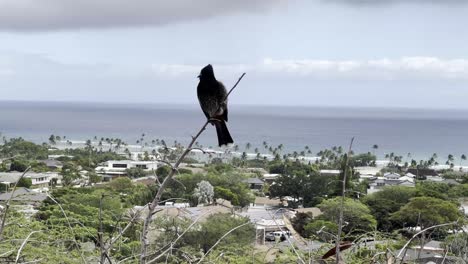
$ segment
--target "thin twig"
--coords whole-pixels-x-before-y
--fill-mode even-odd
[[[146,264],[147,250],[149,244],[148,237],[149,226],[154,211],[158,204],[163,192],[167,185],[174,175],[177,169],[184,159],[186,155],[190,152],[190,150],[198,138],[203,132],[206,128],[210,122],[210,120],[207,120],[196,135],[192,139],[192,140],[173,166],[171,171],[168,176],[164,179],[157,192],[152,202],[148,206],[149,211],[147,216],[145,219],[142,232],[141,241],[141,247],[140,264]],[[226,101],[231,92],[234,90],[245,75],[244,72],[235,84],[227,94],[223,101]]]
[[[250,221],[247,221],[246,223],[239,225],[233,228],[226,233],[219,239],[218,240],[207,252],[203,255],[197,263],[197,264],[201,262],[211,251],[212,250],[227,236],[231,233],[240,228],[246,225],[250,224]]]
[[[84,264],[86,261],[82,252],[80,249],[80,248],[79,244],[76,239],[76,235],[73,228],[72,227],[68,217],[60,203],[53,198],[51,194],[47,194],[48,198],[49,198],[58,205],[67,222],[69,228],[73,236],[73,240],[74,240],[76,246],[80,253],[81,258]]]
[[[17,186],[19,182],[31,168],[29,165],[20,177],[16,182],[13,189],[11,193],[11,195],[7,202],[5,206],[5,209],[2,216],[2,222],[0,228],[0,241],[3,240],[3,232],[7,216],[10,205],[10,203],[14,196]]]
[[[203,216],[211,212],[214,209],[211,209],[207,211],[199,216],[186,228],[182,234],[178,235],[178,237],[173,241],[163,247],[163,248],[169,245],[171,245],[171,246],[162,253],[153,259],[147,262],[147,264],[153,263],[154,262],[166,254],[172,247],[173,244],[174,246],[178,241],[178,240],[184,236],[186,232],[188,232]]]
[[[443,224],[435,225],[422,230],[414,235],[413,236],[404,246],[400,251],[398,255],[397,256],[398,259],[403,252],[403,255],[400,263],[403,263],[406,253],[406,249],[413,239],[415,238],[420,234],[429,230],[440,227],[452,225],[457,225],[458,223],[458,219],[457,221]]]
[[[340,264],[340,249],[341,237],[343,221],[343,217],[344,205],[346,190],[346,181],[348,168],[349,158],[352,152],[352,147],[354,139],[352,136],[347,155],[346,154],[345,165],[343,174],[342,187],[342,192],[340,204],[339,219],[337,236],[336,241],[336,264]]]
[[[31,236],[35,233],[42,232],[39,230],[37,231],[33,231],[30,233],[29,234],[24,240],[19,249],[15,260],[15,264],[18,263],[19,258],[22,250]]]

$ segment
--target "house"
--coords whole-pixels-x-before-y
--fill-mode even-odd
[[[460,258],[455,257],[451,256],[447,256],[441,242],[435,240],[427,242],[429,243],[424,244],[422,248],[418,245],[411,248],[406,249],[406,251],[398,250],[400,251],[395,252],[395,256],[400,256],[400,258],[404,256],[404,263],[422,263],[426,264],[433,263],[441,264],[443,263],[447,264],[454,263],[462,263]]]
[[[298,208],[293,210],[298,213],[303,213],[312,215],[313,218],[315,218],[323,213],[321,211],[319,208],[315,207],[310,207],[306,208]]]
[[[341,170],[327,170],[323,169],[319,171],[320,175],[323,176],[338,176],[341,172]]]
[[[255,201],[249,205],[251,206],[250,207],[270,208],[274,207],[287,206],[287,202],[283,201],[282,201],[279,199],[271,199],[267,197],[255,197]]]
[[[382,176],[386,179],[385,180],[389,181],[396,180],[400,180],[398,179],[402,176],[396,173],[386,173]]]
[[[263,174],[263,179],[265,182],[266,183],[270,184],[274,183],[276,179],[281,175],[279,174]]]
[[[243,181],[244,182],[248,184],[250,189],[255,190],[262,190],[263,187],[265,183],[260,179],[256,178],[249,178]]]
[[[56,179],[60,179],[62,177],[57,173],[54,172],[40,173],[29,172],[25,174],[24,178],[28,178],[31,179],[32,186],[35,187],[45,187],[49,186],[49,182],[54,178]],[[8,186],[9,187],[13,187],[14,185],[20,178],[23,174],[22,172],[0,172],[0,183],[1,183]]]
[[[387,174],[388,177],[379,177],[374,180],[370,183],[369,182],[369,187],[367,190],[367,194],[371,194],[379,191],[388,186],[398,186],[415,187],[414,179],[413,181],[412,181],[405,176],[397,178],[396,177],[397,174],[393,175]]]
[[[133,168],[139,168],[145,171],[155,171],[159,164],[155,161],[144,161],[122,160],[111,160],[103,163],[96,167],[95,172],[98,174],[104,175],[104,180],[108,180],[117,177],[126,175],[126,170]]]
[[[427,177],[428,176],[438,176],[438,174],[434,169],[422,168],[409,168],[407,169],[407,173],[409,173],[414,174],[416,179],[423,179]]]
[[[47,159],[45,160],[38,160],[38,162],[44,163],[48,168],[54,170],[61,169],[63,166],[62,162],[57,160],[51,159]]]
[[[0,202],[5,202],[9,200],[11,198],[12,201],[23,204],[35,204],[39,203],[43,201],[47,198],[47,194],[42,193],[34,191],[30,189],[22,187],[19,187],[14,191],[12,199],[11,196],[13,192],[9,192],[0,194]]]

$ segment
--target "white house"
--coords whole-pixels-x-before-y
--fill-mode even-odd
[[[50,184],[49,183],[52,178],[60,179],[62,177],[57,173],[53,172],[41,173],[29,172],[25,174],[24,178],[30,178],[33,187],[46,187]],[[19,179],[23,173],[21,172],[0,172],[0,183],[6,185],[10,187],[14,185]]]
[[[140,168],[145,171],[156,171],[158,163],[155,161],[144,161],[122,160],[111,160],[100,164],[95,170],[96,173],[111,176],[121,176],[126,175],[126,170],[133,168]]]

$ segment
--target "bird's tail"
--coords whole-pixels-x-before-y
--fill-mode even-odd
[[[219,120],[221,121],[215,121],[214,123],[216,128],[219,146],[226,145],[227,145],[234,142],[230,134],[226,124],[225,121]]]

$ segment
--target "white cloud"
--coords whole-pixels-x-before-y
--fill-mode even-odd
[[[240,13],[260,12],[265,11],[278,4],[282,0],[241,0],[231,1],[209,0],[0,0],[0,30],[15,31],[44,31],[89,28],[107,28],[141,26],[162,25],[187,21],[198,20],[218,16]]]
[[[267,58],[260,63],[250,64],[214,65],[216,73],[226,74],[230,74],[242,72],[250,72],[263,74],[286,75],[291,75],[324,79],[333,79],[337,78],[354,79],[390,80],[407,79],[457,79],[468,80],[468,59],[444,59],[433,57],[404,57],[399,59],[355,60],[278,60]],[[151,67],[156,74],[165,76],[174,77],[187,74],[192,75],[197,74],[204,65],[162,64],[155,64]]]

